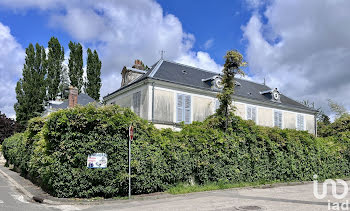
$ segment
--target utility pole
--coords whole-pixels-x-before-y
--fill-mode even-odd
[[[128,183],[129,181],[129,186],[128,195],[130,200],[131,196],[131,142],[133,141],[134,129],[133,125],[131,124],[129,128],[129,157],[128,155],[129,159],[129,170],[128,168],[129,172],[128,171],[129,175],[129,179],[128,177],[129,180]]]

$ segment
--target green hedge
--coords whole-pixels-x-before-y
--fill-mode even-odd
[[[63,110],[53,113],[45,119],[39,118],[32,119],[24,133],[17,134],[5,140],[3,146],[3,152],[7,162],[17,167],[22,173],[30,178],[54,196],[63,197],[102,197],[125,196],[128,190],[128,127],[132,123],[136,126],[135,138],[132,144],[132,194],[150,193],[164,190],[179,183],[186,183],[193,181],[199,184],[210,182],[238,183],[238,182],[311,180],[315,173],[321,178],[348,176],[350,170],[349,163],[350,159],[348,147],[350,142],[350,133],[345,133],[340,137],[316,138],[306,132],[285,129],[269,128],[257,126],[251,121],[245,121],[233,116],[230,120],[231,124],[230,130],[225,133],[221,130],[216,117],[212,116],[203,122],[195,122],[189,125],[183,125],[183,129],[179,132],[175,132],[168,129],[158,130],[151,124],[139,118],[129,109],[121,108],[117,106],[108,106],[97,108],[89,106]],[[108,154],[108,167],[104,169],[90,169],[86,167],[87,154],[103,152]]]

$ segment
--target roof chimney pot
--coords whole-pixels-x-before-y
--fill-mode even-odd
[[[78,102],[77,103],[78,99],[78,88],[71,86],[69,88],[69,98],[68,96],[69,104],[69,108],[75,107],[76,106]]]

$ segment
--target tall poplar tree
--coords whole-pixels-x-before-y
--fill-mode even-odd
[[[25,63],[23,68],[22,77],[17,83],[16,88],[16,94],[17,102],[14,106],[16,113],[16,120],[22,124],[22,125],[26,125],[27,121],[32,118],[40,115],[44,111],[44,107],[46,95],[45,76],[47,72],[47,63],[45,49],[37,43],[35,47],[30,43],[27,49],[26,47],[26,52]]]
[[[88,48],[87,53],[87,82],[86,91],[89,96],[96,100],[99,100],[100,96],[101,82],[101,77],[100,79],[101,73],[101,61],[100,61],[96,50],[95,49],[93,53],[90,48]]]
[[[82,47],[80,43],[74,43],[70,41],[69,44],[70,54],[68,66],[69,70],[70,85],[71,85],[78,88],[79,94],[81,91],[84,83],[83,78],[83,52]]]
[[[57,38],[53,37],[52,36],[50,40],[48,43],[48,65],[47,86],[47,91],[48,99],[51,100],[55,100],[59,92],[59,87],[61,79],[62,69],[63,68],[62,64],[64,60],[64,49],[60,44]]]

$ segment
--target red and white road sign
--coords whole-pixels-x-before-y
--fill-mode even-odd
[[[131,142],[133,140],[134,128],[132,125],[129,127],[129,138]]]

